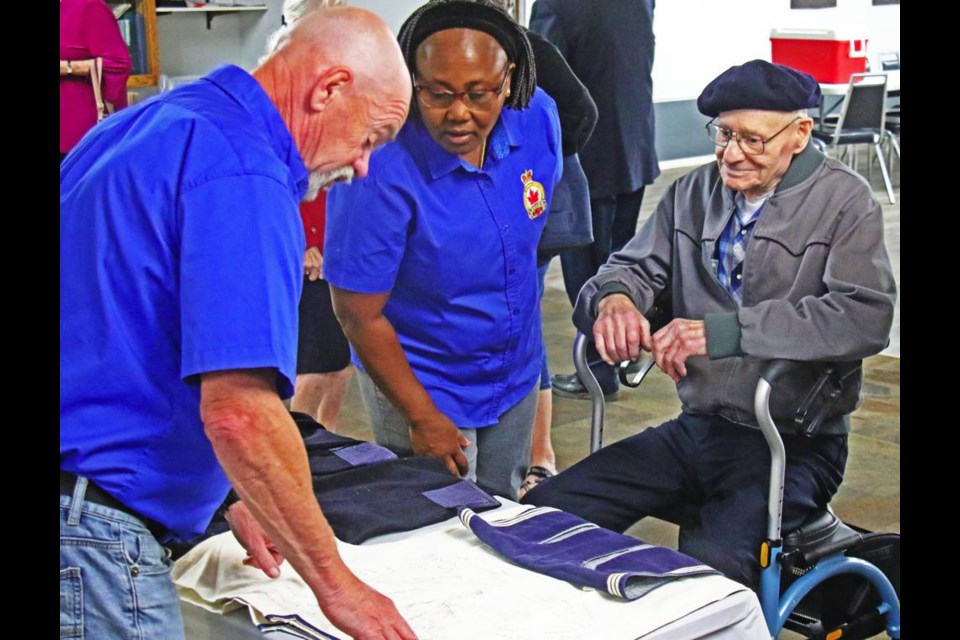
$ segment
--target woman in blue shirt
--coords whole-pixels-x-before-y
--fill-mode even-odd
[[[530,45],[521,27],[488,0],[434,0],[410,15],[398,36],[415,85],[412,115],[394,143],[372,155],[370,177],[330,192],[324,274],[332,286],[334,306],[354,349],[361,387],[377,441],[398,451],[439,457],[453,473],[474,479],[487,491],[515,499],[528,461],[541,357],[540,315],[537,293],[536,250],[552,192],[562,170],[559,122],[554,102],[537,87]]]

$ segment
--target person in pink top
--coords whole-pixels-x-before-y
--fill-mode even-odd
[[[103,58],[102,77],[102,98],[119,110],[127,105],[126,83],[132,68],[129,53],[112,11],[104,0],[60,0],[60,160],[65,156],[97,121],[97,109],[89,74],[96,57]]]

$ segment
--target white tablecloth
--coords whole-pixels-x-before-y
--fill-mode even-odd
[[[413,532],[387,536],[360,546],[338,543],[346,564],[361,578],[392,599],[422,640],[454,638],[459,640],[552,638],[556,639],[713,638],[750,639],[768,637],[755,594],[721,575],[679,579],[631,603],[598,592],[581,590],[565,582],[512,565],[482,543],[455,519]],[[230,533],[207,540],[178,561],[173,575],[181,595],[189,639],[262,637],[251,620],[262,622],[268,614],[294,614],[334,637],[343,637],[323,615],[305,584],[288,564],[283,565],[281,579],[270,581],[259,571],[243,565],[244,552]],[[486,518],[506,517],[522,507],[512,505],[480,515]]]

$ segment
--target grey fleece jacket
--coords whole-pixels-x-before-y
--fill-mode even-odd
[[[622,251],[613,254],[581,291],[573,319],[581,332],[591,335],[598,301],[608,294],[625,293],[645,314],[662,291],[669,295],[674,318],[705,319],[709,355],[687,359],[687,374],[677,385],[684,412],[718,415],[742,425],[756,426],[752,400],[763,362],[770,359],[795,360],[772,394],[771,410],[781,432],[796,432],[792,416],[826,362],[844,363],[853,370],[820,433],[848,433],[849,415],[859,404],[862,381],[862,358],[875,354],[887,344],[896,296],[895,283],[884,244],[882,210],[865,181],[840,162],[827,158],[809,145],[794,160],[764,208],[747,249],[744,263],[741,308],[716,278],[715,250],[721,234],[734,209],[734,192],[724,187],[716,163],[708,164],[677,180],[664,195],[655,213]]]

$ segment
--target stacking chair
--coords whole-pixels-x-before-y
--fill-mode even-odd
[[[900,157],[899,138],[900,132],[900,113],[899,96],[898,94],[894,105],[888,105],[885,120],[885,128],[887,132],[888,160],[889,168],[892,173],[893,165],[893,156],[895,152],[898,160]],[[900,55],[898,51],[893,52],[886,52],[878,54],[878,58],[882,71],[900,71]]]
[[[824,123],[813,130],[813,136],[827,149],[852,150],[850,166],[856,171],[856,145],[867,144],[872,146],[881,170],[889,201],[892,205],[896,202],[887,165],[880,145],[888,135],[885,126],[886,79],[886,74],[852,74],[841,114],[835,125],[831,127]]]
[[[900,55],[898,51],[894,51],[892,52],[883,52],[878,55],[878,59],[882,71],[899,70],[900,68]]]
[[[900,133],[900,105],[896,104],[886,111],[885,118],[885,130],[888,147],[888,157],[889,169],[893,171],[893,157],[895,152],[898,161],[900,157],[899,137]]]

